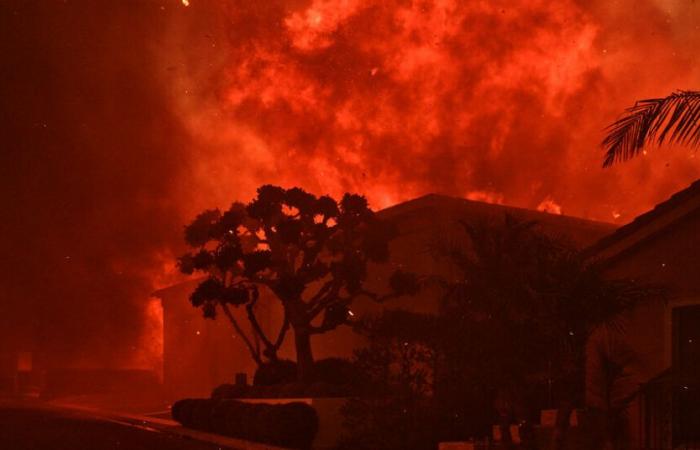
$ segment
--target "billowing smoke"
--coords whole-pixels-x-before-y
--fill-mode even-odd
[[[683,149],[651,149],[646,157],[603,171],[599,145],[604,127],[637,98],[664,95],[676,89],[700,89],[700,4],[687,0],[564,0],[452,1],[358,0],[78,1],[59,2],[4,1],[0,6],[2,133],[0,164],[3,202],[1,312],[3,335],[69,363],[142,365],[151,354],[147,300],[150,290],[172,280],[172,257],[179,251],[182,225],[199,210],[250,198],[260,183],[277,183],[337,195],[347,190],[365,193],[376,209],[431,191],[623,224],[700,175],[693,153]]]
[[[603,172],[599,145],[604,127],[637,99],[700,85],[696,51],[700,46],[700,5],[689,1],[487,1],[316,0],[264,2],[228,1],[217,4],[193,0],[176,20],[161,53],[173,66],[173,105],[199,147],[195,163],[203,203],[216,199],[218,203],[251,191],[259,181],[276,179],[286,184],[300,184],[315,191],[337,193],[350,189],[366,193],[377,208],[428,192],[438,192],[533,208],[547,201],[560,207],[562,213],[607,221],[626,222],[699,175],[700,167],[686,150],[650,152],[649,157]]]

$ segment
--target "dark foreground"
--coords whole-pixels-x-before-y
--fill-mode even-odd
[[[37,403],[24,403],[0,401],[0,449],[15,450],[152,450],[221,450],[221,446],[202,442],[124,423],[119,423],[84,412],[50,407]]]

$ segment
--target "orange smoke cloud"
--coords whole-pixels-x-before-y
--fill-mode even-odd
[[[635,99],[697,85],[698,66],[691,58],[700,39],[688,29],[693,18],[700,19],[699,6],[680,2],[597,2],[521,0],[480,2],[432,1],[315,0],[304,2],[272,2],[261,7],[244,2],[223,2],[218,10],[210,3],[194,4],[174,27],[176,37],[190,20],[208,24],[205,39],[189,28],[186,43],[172,44],[184,64],[173,80],[178,88],[172,100],[199,145],[195,173],[197,180],[216,178],[216,187],[205,181],[191,205],[224,204],[235,198],[248,198],[259,183],[276,182],[336,194],[349,189],[367,194],[375,208],[433,191],[474,198],[474,193],[490,193],[483,199],[532,208],[554,200],[568,214],[623,223],[700,175],[699,167],[683,152],[659,151],[642,160],[606,171],[601,170],[599,145],[604,127]],[[642,62],[663,64],[647,74]],[[624,14],[631,7],[643,17],[636,19]],[[639,178],[650,179],[640,187]]]

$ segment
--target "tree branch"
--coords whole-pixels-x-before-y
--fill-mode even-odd
[[[314,308],[318,303],[321,299],[336,282],[336,280],[332,279],[325,283],[307,303],[309,308]]]
[[[319,326],[310,326],[309,329],[309,334],[321,334],[334,329],[343,323],[337,323],[329,324],[331,323],[327,324],[323,324]]]
[[[244,341],[256,363],[260,365],[262,361],[259,354],[259,350],[256,352],[255,348],[247,336],[243,331],[233,315],[226,304],[220,303],[221,306],[225,314],[233,326],[236,331],[241,337]]]
[[[363,289],[359,291],[354,295],[350,297],[343,299],[345,301],[350,301],[357,297],[364,296],[369,298],[376,302],[381,303],[391,299],[398,298],[406,294],[396,293],[392,293],[380,295]]]
[[[255,348],[256,354],[260,355],[261,354],[260,343],[260,338],[258,334],[254,332],[253,333],[253,340]]]
[[[255,332],[262,340],[266,348],[273,348],[273,345],[267,337],[261,327],[255,315],[254,310],[254,306],[257,301],[257,297],[251,302],[246,305],[247,316]]]
[[[337,301],[339,293],[341,288],[341,284],[336,280],[332,280],[328,283],[332,283],[323,295],[318,298],[315,305],[311,306],[309,312],[308,310],[307,315],[310,321],[316,317],[325,309],[329,306],[335,301]]]
[[[278,350],[279,348],[283,342],[286,334],[289,328],[290,324],[286,315],[285,313],[284,321],[277,338],[274,345],[275,350]]]
[[[253,328],[256,337],[259,337],[263,342],[266,349],[264,354],[271,359],[276,358],[276,353],[282,344],[290,325],[288,318],[285,313],[284,320],[277,337],[274,343],[271,342],[260,325],[254,312],[254,308],[257,303],[259,296],[257,289],[253,289],[253,300],[245,306],[249,320]]]

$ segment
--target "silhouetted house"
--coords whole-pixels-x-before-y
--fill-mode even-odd
[[[600,241],[590,249],[592,254],[603,261],[610,278],[632,278],[668,286],[672,297],[669,302],[653,302],[640,307],[624,317],[622,330],[602,330],[590,341],[587,374],[587,401],[589,405],[601,408],[622,406],[625,402],[631,404],[628,417],[633,448],[651,449],[696,448],[700,443],[700,299],[700,180]]]
[[[467,238],[458,221],[462,220],[471,223],[497,223],[502,226],[506,214],[523,221],[536,221],[542,232],[568,240],[583,249],[614,230],[614,225],[558,215],[437,195],[428,195],[380,211],[379,215],[384,219],[393,221],[398,225],[399,235],[391,244],[391,260],[389,264],[371,267],[368,283],[375,291],[386,287],[386,279],[398,267],[420,274],[437,274],[448,278],[459,273],[447,260],[436,259],[432,253],[435,246],[446,241],[458,242]],[[175,395],[206,395],[218,384],[232,382],[235,372],[253,373],[255,367],[243,344],[223,315],[214,321],[205,319],[190,304],[187,298],[199,281],[194,280],[157,291],[154,295],[162,300],[164,315],[164,385]],[[335,356],[348,357],[361,343],[361,339],[346,326],[322,335],[314,336],[313,347],[316,359]],[[351,307],[357,316],[378,311],[383,307],[400,307],[427,312],[435,310],[438,296],[428,290],[423,292],[416,298],[399,299],[379,305],[368,299],[356,301]],[[263,298],[258,305],[270,305],[258,311],[264,325],[269,328],[281,322],[281,308],[276,301],[265,302]],[[293,358],[292,339],[287,339],[281,351],[281,357]]]

